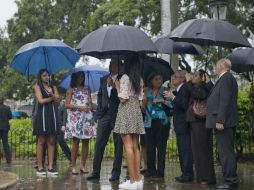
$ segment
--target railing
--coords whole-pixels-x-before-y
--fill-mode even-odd
[[[36,137],[32,135],[32,128],[23,129],[25,128],[16,128],[9,131],[9,143],[12,153],[12,158],[16,160],[23,159],[21,160],[30,159],[35,159],[36,155]],[[238,128],[236,132],[236,139],[235,144],[237,156],[240,160],[247,160],[254,159],[254,142],[252,138],[252,133],[250,127],[246,127],[244,128]],[[175,133],[171,130],[169,138],[167,145],[167,152],[166,156],[169,161],[178,161],[178,156]],[[110,137],[104,153],[104,158],[113,158],[114,154],[114,150],[112,134]],[[89,145],[89,158],[93,159],[94,151],[95,139],[91,139]],[[58,147],[58,159],[66,159],[60,147]],[[215,137],[214,140],[214,152],[215,158],[218,158]],[[71,144],[71,140],[66,140],[70,148]],[[2,145],[0,148],[0,155],[3,151]]]

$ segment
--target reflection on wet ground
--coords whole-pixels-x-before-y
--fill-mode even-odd
[[[91,182],[86,180],[86,176],[90,174],[75,176],[70,175],[70,168],[68,162],[61,161],[58,164],[59,177],[36,177],[32,162],[17,162],[9,166],[3,164],[0,168],[2,170],[8,171],[16,173],[19,177],[18,184],[14,187],[7,189],[10,190],[73,190],[85,190],[89,189],[96,190],[103,190],[118,189],[119,182],[112,183],[108,181],[111,173],[112,163],[111,161],[104,161],[102,166],[101,177],[100,181],[95,181]],[[182,184],[174,181],[174,177],[180,175],[179,166],[177,162],[172,164],[166,164],[166,172],[164,180],[145,179],[143,189],[146,190],[198,190],[215,189],[213,186],[209,187],[203,187],[198,184],[194,183]],[[239,189],[242,190],[253,190],[254,182],[254,169],[243,168],[245,169],[239,169],[238,171],[241,181]],[[219,182],[221,178],[221,174],[220,167],[216,167],[216,173]],[[126,169],[122,169],[122,173],[120,181],[125,179],[126,173]],[[88,170],[92,172],[92,163],[91,160],[88,164]]]

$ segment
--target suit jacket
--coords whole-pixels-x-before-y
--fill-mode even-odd
[[[176,96],[173,101],[173,121],[174,127],[176,134],[181,134],[188,133],[189,131],[189,127],[187,122],[186,121],[186,113],[188,108],[190,96],[190,90],[188,85],[189,85],[188,83],[184,83],[176,94]]]
[[[117,115],[118,109],[118,108],[120,101],[118,97],[117,90],[114,88],[112,88],[111,92],[110,97],[108,96],[107,85],[107,78],[110,76],[108,75],[103,77],[100,80],[100,86],[99,91],[97,97],[97,102],[98,106],[96,110],[96,114],[98,119],[101,119],[106,113],[110,114],[112,120],[115,120]]]
[[[4,105],[0,105],[0,130],[8,131],[10,128],[9,121],[12,117],[12,114],[9,106]]]
[[[217,122],[218,123],[224,124],[225,129],[226,128],[231,127],[236,127],[238,124],[238,116],[237,111],[238,113],[237,104],[238,90],[238,86],[236,80],[230,72],[226,72],[226,73],[222,75],[220,79],[217,82],[211,91],[207,101],[207,108],[206,127],[209,128],[215,128]]]

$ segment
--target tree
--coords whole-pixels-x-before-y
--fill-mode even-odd
[[[14,17],[8,20],[8,29],[9,41],[7,49],[8,51],[7,56],[7,62],[10,63],[16,52],[20,47],[27,43],[43,38],[51,38],[62,39],[69,45],[75,47],[77,44],[88,32],[86,24],[90,13],[94,11],[99,0],[74,0],[70,1],[60,0],[17,0],[18,11],[15,13]],[[26,77],[23,76],[10,68],[5,67],[1,69],[1,73],[4,73],[4,77],[0,80],[1,89],[9,98],[24,99],[32,94],[32,90],[31,86],[35,81],[28,82]],[[33,77],[29,79],[35,78]]]
[[[136,26],[137,27],[142,28],[151,34],[157,34],[160,30],[160,2],[155,0],[112,0],[110,1],[105,1],[100,3],[95,11],[91,15],[89,19],[89,30],[92,31],[104,25],[113,24],[117,24],[122,23],[126,25]]]

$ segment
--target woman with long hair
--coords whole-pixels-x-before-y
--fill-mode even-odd
[[[140,106],[142,102],[143,96],[143,81],[141,75],[141,71],[142,65],[139,59],[138,54],[134,54],[125,59],[125,74],[121,78],[119,82],[118,79],[115,83],[118,94],[120,101],[118,112],[115,125],[114,132],[121,134],[126,154],[128,169],[130,179],[125,182],[120,184],[118,188],[129,189],[135,189],[143,187],[143,183],[140,176],[140,155],[138,143],[139,143],[139,135],[145,133],[143,121]]]
[[[214,168],[212,141],[212,129],[207,129],[205,125],[206,117],[202,118],[197,116],[193,110],[193,105],[197,102],[206,102],[211,89],[213,85],[209,77],[204,70],[200,70],[195,72],[192,80],[190,85],[192,86],[191,91],[191,96],[188,109],[187,114],[186,120],[190,123],[191,135],[191,143],[193,156],[195,163],[194,162],[195,167],[196,177],[197,182],[203,185],[215,184],[216,180]]]
[[[53,168],[53,164],[55,145],[55,137],[59,132],[58,118],[57,107],[60,101],[58,90],[55,86],[50,85],[49,76],[49,72],[45,69],[41,69],[38,74],[38,81],[34,88],[36,100],[38,104],[37,112],[35,118],[35,123],[33,132],[37,137],[38,141],[37,142],[37,158],[38,164],[37,175],[47,175],[43,167],[42,161],[43,155],[43,148],[45,143],[47,142],[48,150],[48,175],[56,175],[59,173]]]
[[[72,172],[71,170],[72,175],[78,175],[76,168],[76,163],[80,140],[82,141],[81,164],[80,170],[80,174],[88,173],[85,167],[89,149],[89,139],[95,136],[96,132],[93,126],[92,102],[90,89],[86,86],[84,86],[85,76],[84,72],[80,71],[72,74],[70,88],[67,89],[65,103],[67,111],[67,120],[65,136],[67,138],[72,138],[72,147],[71,154],[72,168]]]

